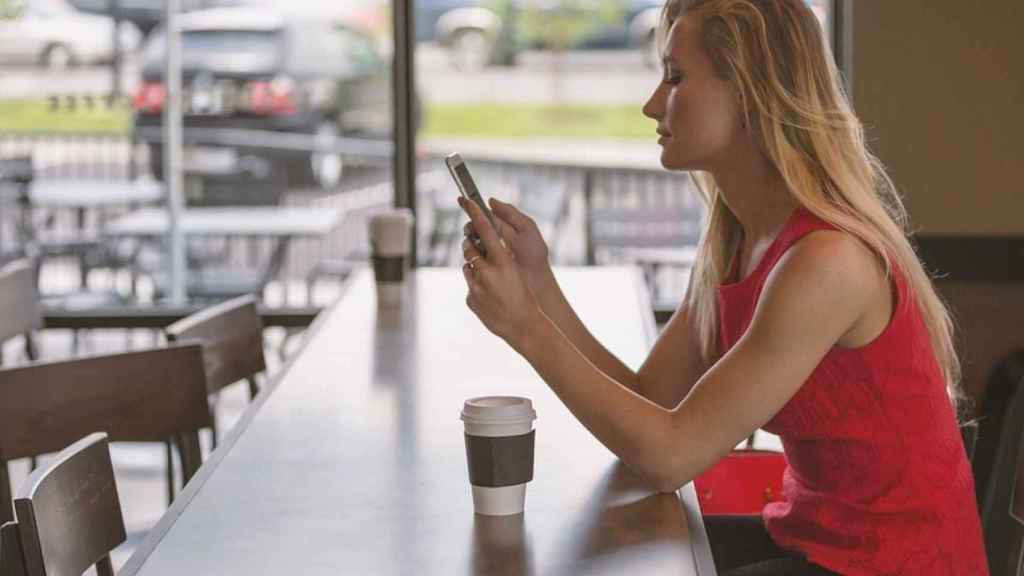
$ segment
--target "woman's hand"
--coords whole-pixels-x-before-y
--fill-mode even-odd
[[[487,254],[486,259],[471,241],[464,248],[466,262],[463,266],[463,273],[469,288],[467,305],[491,332],[502,338],[518,351],[526,340],[529,327],[542,315],[535,296],[528,286],[511,249],[504,245],[479,206],[460,197],[458,200],[461,208],[469,215],[473,228],[478,234]]]
[[[549,250],[534,220],[510,204],[490,198],[490,206],[501,236],[505,244],[511,251],[527,285],[539,299],[553,288],[554,279],[549,262]],[[464,226],[465,238],[462,245],[464,256],[470,248],[476,248],[479,236],[472,220]]]

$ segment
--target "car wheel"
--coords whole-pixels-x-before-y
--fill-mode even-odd
[[[334,191],[340,183],[344,170],[344,162],[341,154],[336,152],[313,152],[305,155],[292,163],[288,176],[289,185],[302,188],[307,187],[315,187],[325,191]],[[336,124],[332,122],[325,121],[318,124],[313,133],[314,138],[317,144],[329,147],[333,147],[340,138],[340,132]]]
[[[450,59],[453,67],[462,72],[471,72],[481,70],[489,61],[492,48],[490,37],[481,29],[464,29],[456,32],[452,38],[449,50]]]
[[[76,65],[75,57],[68,47],[62,44],[54,44],[47,47],[44,51],[41,57],[41,61],[44,66],[52,70],[63,70]]]

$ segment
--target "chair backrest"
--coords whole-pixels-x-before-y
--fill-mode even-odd
[[[35,278],[35,270],[27,260],[17,260],[0,268],[0,328],[0,344],[15,336],[26,334],[33,330],[42,328],[42,318]]]
[[[1011,564],[1014,574],[1019,576],[1024,575],[1024,459],[1018,455],[1014,480],[1013,484],[1009,514],[1012,526],[1013,540],[1011,544]]]
[[[188,481],[201,464],[197,430],[211,425],[201,347],[193,344],[56,362],[48,362],[0,370],[0,522],[10,519],[10,487],[6,464],[9,460],[56,452],[84,435],[98,430],[107,432],[112,441],[165,441],[170,438],[178,442],[181,455],[183,478]]]
[[[214,393],[227,386],[244,379],[251,379],[266,369],[262,335],[263,325],[257,309],[255,297],[249,295],[236,298],[205,309],[173,324],[164,330],[168,342],[196,341],[202,345],[207,380],[208,392]]]
[[[0,525],[0,576],[25,576],[25,572],[21,542],[17,524],[14,522],[8,522]]]
[[[60,452],[52,463],[33,472],[20,489],[15,501],[26,576],[47,576],[80,575],[91,566],[96,565],[98,576],[113,576],[109,553],[127,539],[111,461],[107,435],[103,433],[93,433]]]
[[[1024,355],[1014,354],[998,367],[989,389],[991,396],[986,398],[973,465],[980,501],[979,509],[985,536],[986,551],[990,568],[994,574],[1004,573],[1008,569],[1007,564],[1014,548],[1013,539],[1015,523],[1009,513],[1017,474],[1018,456],[1024,444],[1024,362]],[[1002,411],[996,411],[997,402],[1001,404]],[[998,430],[993,430],[995,424],[999,426]]]

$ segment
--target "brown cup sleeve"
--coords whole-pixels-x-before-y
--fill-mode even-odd
[[[499,487],[516,485],[531,481],[533,477],[535,430],[523,435],[499,437],[474,436],[466,433],[465,439],[470,481],[472,485],[486,487]]]
[[[404,277],[406,256],[373,256],[372,259],[374,269],[375,277],[378,282],[401,282]]]

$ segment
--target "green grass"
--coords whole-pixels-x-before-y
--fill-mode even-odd
[[[499,139],[525,139],[537,137],[551,137],[577,139],[600,138],[651,139],[655,129],[655,123],[641,114],[641,105],[619,106],[595,106],[569,105],[557,107],[542,105],[520,105],[476,103],[472,104],[434,104],[427,107],[423,135]]]
[[[654,132],[654,122],[642,116],[640,105],[622,106],[597,106],[567,105],[558,107],[543,105],[474,103],[470,104],[435,104],[427,106],[423,137],[437,136],[496,139],[526,139],[540,137],[575,139],[601,138],[650,139]],[[123,105],[108,109],[101,101],[90,110],[80,102],[76,110],[69,110],[63,100],[58,110],[52,110],[50,102],[43,100],[0,100],[0,132],[61,133],[69,134],[82,133],[127,134],[130,128],[131,111]]]
[[[53,110],[49,101],[43,100],[0,100],[0,132],[52,133],[73,134],[89,133],[118,135],[128,133],[131,121],[131,111],[122,104],[108,109],[103,101],[97,101],[91,109],[84,106],[80,99],[75,110],[70,110],[62,99],[58,110]]]

